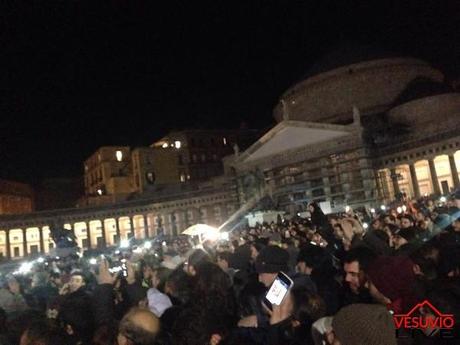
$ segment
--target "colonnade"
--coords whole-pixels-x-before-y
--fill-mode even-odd
[[[455,152],[450,152],[410,162],[403,164],[395,165],[389,168],[379,170],[379,174],[380,183],[385,199],[393,199],[398,193],[403,192],[412,197],[418,198],[424,195],[436,194],[437,195],[446,194],[456,187],[460,186],[460,178],[459,174],[460,164],[460,150]]]
[[[160,234],[178,235],[189,226],[198,223],[205,223],[216,227],[222,224],[235,209],[235,205],[223,203],[183,209],[174,209],[170,211],[158,213],[158,212],[138,214],[134,213],[121,214],[116,216],[96,216],[89,213],[84,217],[78,217],[81,219],[68,219],[64,216],[56,216],[65,228],[73,233],[79,247],[83,249],[111,247],[119,244],[121,240],[134,238],[142,240],[155,237]],[[51,237],[49,224],[53,221],[38,218],[35,223],[29,221],[27,225],[19,226],[13,223],[10,227],[7,223],[0,222],[0,255],[7,258],[16,258],[31,255],[45,254],[55,247]]]

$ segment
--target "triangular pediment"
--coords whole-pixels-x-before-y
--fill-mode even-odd
[[[241,162],[251,162],[292,150],[299,149],[306,146],[321,145],[321,143],[342,137],[347,136],[352,134],[351,126],[323,124],[299,121],[283,121],[273,128],[242,154],[239,160]]]

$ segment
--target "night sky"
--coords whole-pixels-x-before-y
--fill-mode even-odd
[[[6,0],[0,2],[0,89],[1,162],[0,177],[34,183],[43,178],[82,175],[82,161],[100,146],[113,144],[133,146],[148,145],[172,129],[191,128],[238,128],[243,121],[253,128],[266,128],[273,124],[271,111],[281,93],[293,83],[300,79],[316,61],[340,44],[370,44],[380,49],[425,59],[443,70],[449,78],[458,78],[460,74],[460,1],[326,1],[253,0],[235,1],[148,1],[46,0],[38,1]]]

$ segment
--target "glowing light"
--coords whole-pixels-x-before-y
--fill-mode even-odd
[[[399,214],[402,213],[402,207],[397,207],[397,211]]]
[[[381,207],[381,210],[385,211],[386,210],[386,206],[385,205],[381,205],[380,209]]]
[[[46,260],[42,257],[39,257],[37,260],[38,263],[42,263]]]
[[[138,253],[142,253],[142,248],[140,247],[136,247],[138,248],[133,249],[133,253],[140,254]]]
[[[370,212],[371,210],[371,213],[375,213],[376,212],[375,208],[371,208]]]
[[[346,213],[350,212],[351,209],[350,206],[346,205],[348,206],[345,206],[345,212],[348,212]]]
[[[152,245],[150,241],[146,241],[144,244],[144,248],[146,249],[150,249],[152,246]]]
[[[404,205],[403,204],[402,209],[405,213],[407,209],[407,207],[408,206]]]
[[[227,145],[227,141],[226,137],[223,137],[223,144],[226,145]]]
[[[123,239],[125,240],[121,240],[120,243],[120,248],[127,248],[131,245],[130,244],[129,240]]]
[[[122,161],[123,155],[122,151],[121,150],[117,150],[116,153],[116,157],[117,161],[120,161],[118,162]]]
[[[220,235],[220,239],[223,240],[228,241],[229,239],[229,233],[227,232],[221,232]]]
[[[162,244],[162,246],[166,246],[167,245],[166,241],[163,241]]]
[[[428,193],[424,193],[424,196],[427,197],[428,195]]]
[[[18,270],[18,273],[23,274],[29,273],[32,268],[33,264],[32,262],[26,262],[22,264],[21,265]]]
[[[97,192],[98,195],[102,195],[103,194],[102,189],[98,189]]]
[[[168,142],[167,144],[166,142],[162,144],[162,148],[168,148],[169,147]]]
[[[366,229],[370,226],[366,223],[363,223],[363,228]]]
[[[58,256],[54,257],[57,259],[55,260],[60,260],[60,257]]]
[[[445,203],[447,200],[445,196],[441,196],[443,197],[440,197],[440,201],[441,203]]]
[[[91,258],[90,257],[89,262],[91,265],[96,265],[97,263],[97,259],[95,258]]]
[[[175,141],[174,144],[176,149],[180,149],[181,147],[181,141]]]

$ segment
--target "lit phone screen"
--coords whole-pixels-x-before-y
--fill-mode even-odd
[[[278,278],[276,278],[269,291],[266,296],[267,299],[271,304],[280,305],[282,301],[288,290],[289,286],[287,283]]]

